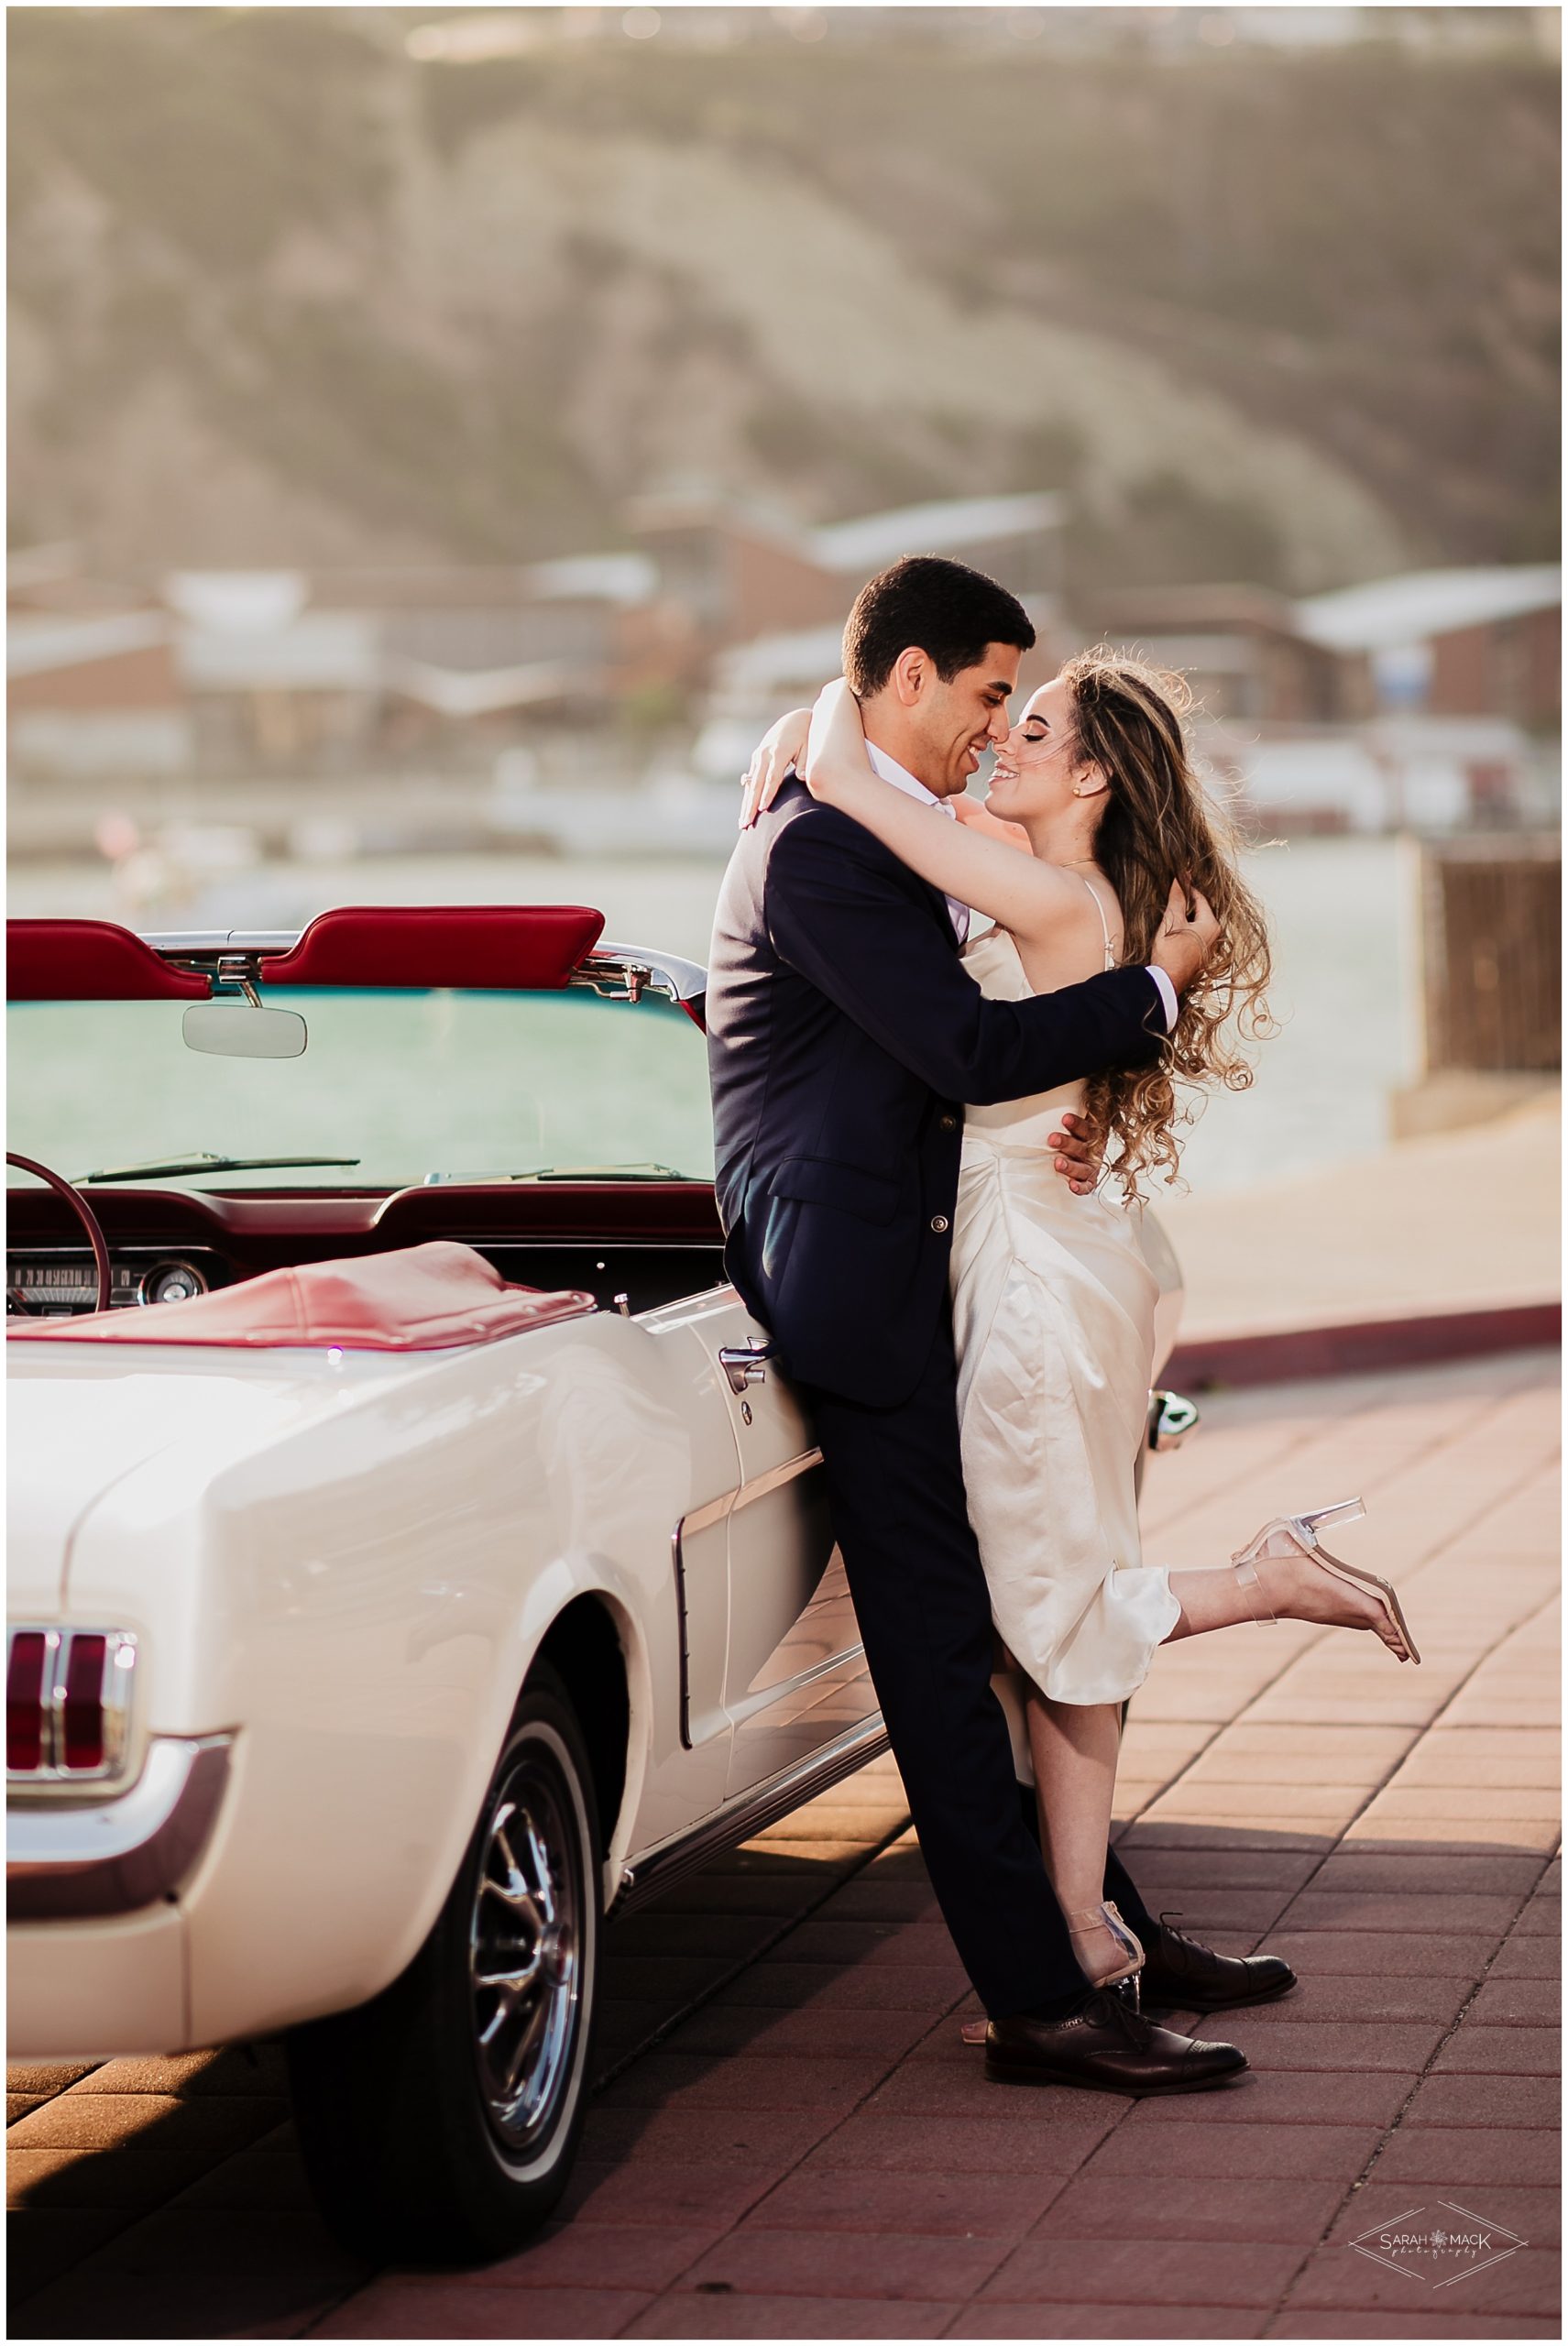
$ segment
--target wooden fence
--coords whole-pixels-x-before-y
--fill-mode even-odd
[[[1422,851],[1422,910],[1428,1071],[1551,1072],[1561,1068],[1561,849],[1558,839],[1514,835],[1427,843]]]

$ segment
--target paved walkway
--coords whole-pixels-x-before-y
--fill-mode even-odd
[[[1153,1554],[1178,1565],[1214,1562],[1269,1513],[1365,1491],[1373,1513],[1344,1546],[1398,1576],[1426,1663],[1400,1671],[1371,1639],[1287,1627],[1197,1639],[1162,1654],[1128,1727],[1120,1842],[1146,1892],[1218,1946],[1244,1952],[1265,1939],[1301,1970],[1298,1994],[1225,2023],[1254,2066],[1232,2089],[1164,2100],[987,2086],[957,2029],[970,2006],[887,1764],[865,1772],[626,1924],[612,1939],[602,2085],[564,2220],[521,2255],[474,2275],[366,2274],[332,2246],[305,2199],[273,2049],[12,2077],[12,2336],[1557,2338],[1556,1359],[1536,1356],[1237,1395],[1210,1403],[1203,1436],[1151,1471],[1146,1507]],[[1527,2244],[1460,2280],[1374,2261],[1349,2243],[1401,2218],[1404,2230],[1508,2228]]]

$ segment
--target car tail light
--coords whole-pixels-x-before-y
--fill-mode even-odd
[[[45,1746],[46,1702],[45,1684],[49,1639],[43,1631],[18,1631],[11,1635],[7,1671],[7,1768],[9,1773],[35,1771],[43,1764]]]
[[[119,1630],[15,1627],[8,1633],[7,1678],[7,1774],[9,1782],[57,1785],[108,1781],[122,1772],[126,1754],[132,1687],[137,1650],[135,1635]]]

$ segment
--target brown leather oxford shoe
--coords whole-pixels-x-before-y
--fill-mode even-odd
[[[1242,1957],[1223,1956],[1168,1925],[1162,1917],[1157,1935],[1146,1946],[1146,1962],[1138,1977],[1142,2001],[1183,2009],[1211,2011],[1279,1997],[1297,1985],[1297,1974],[1283,1958],[1261,1954]]]
[[[1140,2095],[1202,2090],[1222,2085],[1248,2068],[1245,2055],[1233,2045],[1188,2038],[1146,2019],[1122,1993],[1097,1990],[1068,2018],[1049,2022],[1021,2015],[990,2022],[985,2041],[985,2074],[995,2081],[1036,2085],[1066,2085]]]

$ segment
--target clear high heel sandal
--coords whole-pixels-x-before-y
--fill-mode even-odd
[[[1410,1633],[1396,1589],[1379,1576],[1349,1565],[1322,1548],[1318,1535],[1321,1527],[1361,1519],[1366,1512],[1364,1502],[1357,1497],[1297,1517],[1275,1518],[1232,1559],[1237,1580],[1246,1595],[1255,1620],[1266,1625],[1280,1618],[1268,1607],[1256,1567],[1260,1561],[1284,1558],[1293,1553],[1307,1557],[1321,1572],[1346,1585],[1376,1595],[1402,1647],[1395,1659],[1419,1663],[1420,1657]]]
[[[1100,1990],[1113,1989],[1129,1980],[1135,1981],[1146,1962],[1145,1949],[1131,1927],[1126,1924],[1114,1902],[1108,1901],[1088,1910],[1076,1910],[1067,1915],[1069,1935],[1075,1938],[1098,1931],[1108,1932],[1124,1958],[1117,1968],[1090,1981],[1091,1987]],[[982,2019],[963,2022],[960,2028],[962,2042],[979,2047],[986,2043],[987,2023]],[[1135,1984],[1132,1993],[1135,2004]]]
[[[1091,1984],[1100,1989],[1113,1988],[1134,1977],[1143,1968],[1146,1956],[1139,1939],[1125,1923],[1114,1902],[1107,1901],[1089,1909],[1068,1914],[1069,1935],[1075,1938],[1101,1930],[1109,1934],[1124,1958],[1118,1967],[1094,1979]]]

